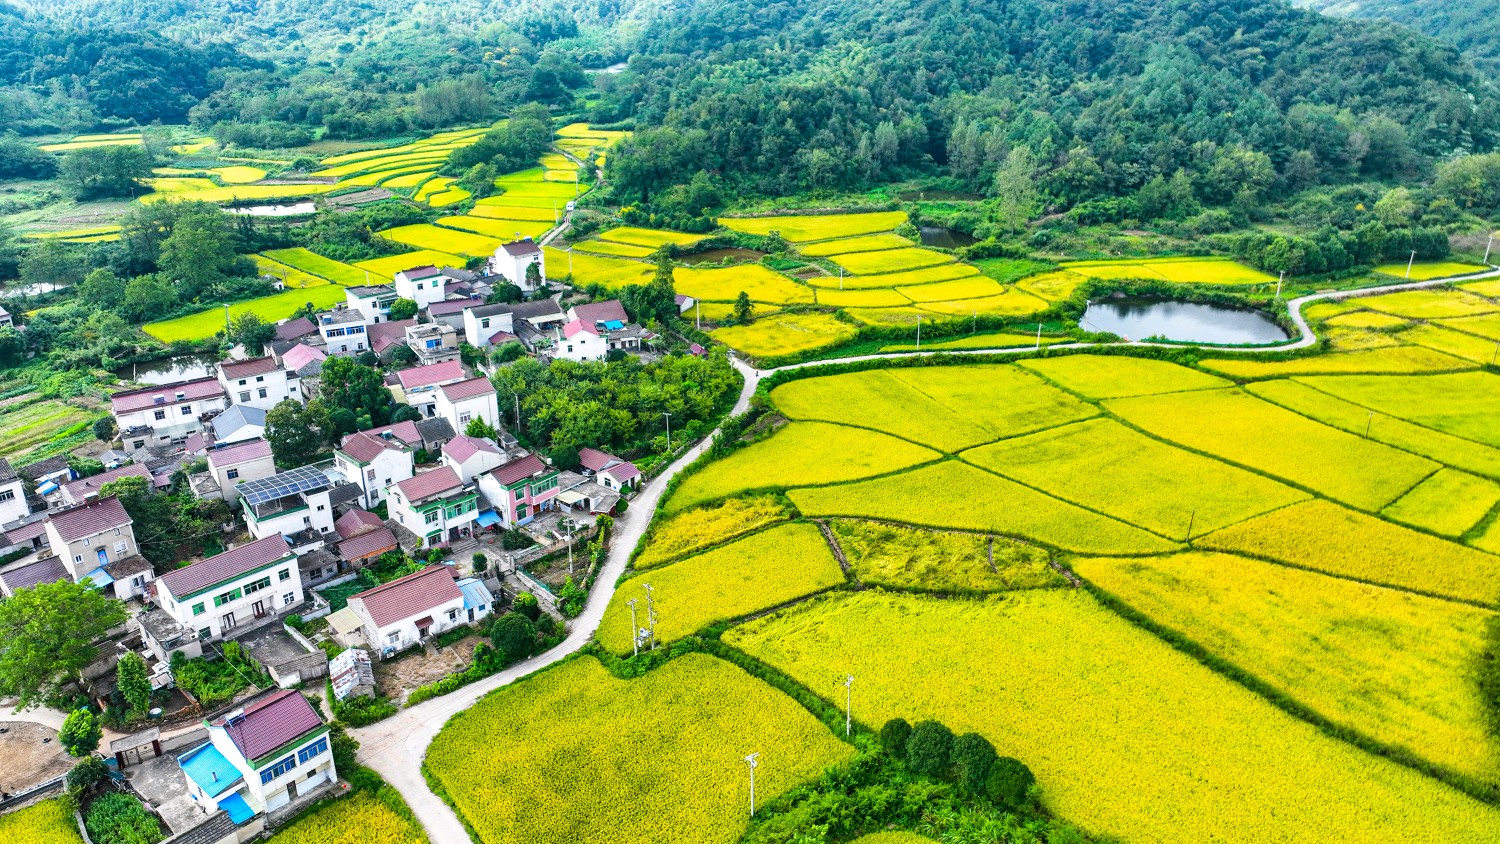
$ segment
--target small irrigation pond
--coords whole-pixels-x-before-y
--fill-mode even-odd
[[[196,355],[182,355],[122,366],[114,370],[114,374],[122,380],[151,385],[167,384],[204,377],[214,374],[214,366],[218,359],[216,355],[198,354]]]
[[[1132,341],[1160,338],[1171,341],[1223,345],[1257,345],[1281,343],[1290,339],[1289,333],[1261,311],[1229,307],[1224,305],[1155,298],[1104,298],[1089,304],[1080,323],[1084,330],[1110,332]]]

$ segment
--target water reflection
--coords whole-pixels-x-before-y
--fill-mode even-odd
[[[1118,298],[1090,303],[1080,324],[1087,330],[1111,332],[1133,341],[1157,337],[1175,341],[1229,345],[1273,344],[1289,339],[1287,332],[1262,312],[1211,304],[1158,299]]]

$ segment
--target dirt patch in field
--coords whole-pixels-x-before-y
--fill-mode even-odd
[[[73,761],[66,753],[57,739],[57,732],[42,725],[26,722],[0,722],[0,729],[6,730],[0,736],[0,790],[9,793],[19,792],[67,772],[72,766]]]
[[[483,638],[475,634],[466,637],[452,645],[435,650],[430,647],[404,655],[396,659],[378,662],[375,667],[376,684],[378,693],[402,701],[406,694],[420,686],[427,685],[464,670],[472,660],[474,648]]]

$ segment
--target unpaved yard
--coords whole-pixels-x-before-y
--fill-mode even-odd
[[[379,694],[398,700],[403,700],[406,693],[420,686],[432,683],[463,670],[472,662],[474,647],[484,639],[475,633],[434,653],[430,649],[405,655],[395,660],[377,662],[375,668],[376,686]]]
[[[67,772],[72,766],[73,760],[66,754],[57,738],[57,732],[42,725],[24,722],[0,722],[0,728],[6,731],[0,734],[0,791],[11,793],[19,792]]]

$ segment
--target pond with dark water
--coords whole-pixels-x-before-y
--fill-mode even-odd
[[[678,259],[683,263],[692,265],[707,264],[717,264],[727,260],[733,263],[752,262],[759,261],[766,253],[752,249],[742,248],[716,248],[682,256]]]
[[[976,238],[965,232],[949,228],[936,226],[921,226],[920,231],[920,242],[925,246],[949,249],[957,249],[973,245],[978,242]]]
[[[199,355],[183,355],[123,366],[113,370],[115,375],[121,379],[151,385],[166,384],[205,377],[214,374],[214,366],[218,359],[213,355],[201,354]]]
[[[1090,303],[1080,323],[1086,330],[1111,332],[1132,341],[1161,338],[1173,341],[1225,345],[1253,345],[1281,343],[1291,338],[1284,329],[1263,312],[1213,304],[1162,299],[1132,298],[1110,298]]]

